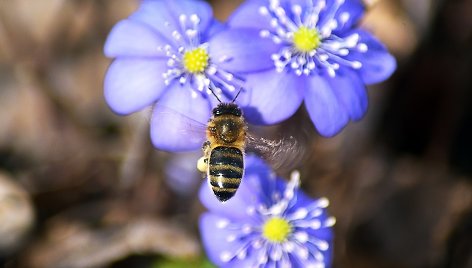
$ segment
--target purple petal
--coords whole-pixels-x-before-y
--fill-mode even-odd
[[[248,90],[241,93],[240,102],[245,114],[247,121],[254,124],[274,124],[284,120],[293,115],[300,106],[303,99],[303,91],[305,87],[305,77],[297,76],[293,74],[280,73],[273,70],[246,75],[246,85],[245,86]]]
[[[348,18],[343,24],[339,23],[335,33],[343,31],[353,27],[364,15],[366,9],[364,5],[361,0],[346,0],[341,6],[338,10],[335,16],[338,21],[343,21],[345,14],[349,14]]]
[[[213,212],[219,215],[225,216],[234,219],[243,219],[248,217],[246,212],[248,207],[249,206],[257,201],[258,196],[253,193],[249,187],[248,180],[253,179],[246,173],[243,178],[239,187],[237,191],[233,197],[227,201],[223,203],[219,201],[211,189],[209,183],[207,182],[202,183],[199,194],[199,198],[202,203],[208,210]]]
[[[331,137],[338,133],[349,121],[349,115],[342,105],[339,101],[331,86],[326,79],[317,75],[311,77],[308,81],[308,86],[305,92],[305,104],[310,117],[319,133],[326,137]]]
[[[182,32],[181,26],[179,20],[180,15],[186,15],[188,20],[188,17],[195,14],[200,18],[199,30],[204,32],[212,20],[212,10],[208,3],[204,2],[205,1],[182,0],[177,1],[173,0],[155,1],[151,0],[144,0],[141,4],[138,10],[128,18],[137,21],[139,21],[148,25],[154,29],[154,30],[176,45],[178,44],[171,35],[175,31]]]
[[[221,32],[227,28],[228,27],[224,24],[214,19],[213,19],[206,33],[207,38],[204,39],[208,39],[217,34]]]
[[[239,7],[234,11],[228,20],[228,24],[232,27],[257,28],[255,29],[271,29],[269,17],[262,16],[259,12],[260,7],[265,6],[269,4],[267,0],[254,0],[252,1],[246,1]]]
[[[241,235],[237,230],[230,230],[226,228],[222,228],[221,223],[228,220],[228,219],[216,214],[210,213],[204,213],[200,218],[199,225],[202,242],[208,257],[212,262],[220,267],[250,267],[249,264],[254,260],[250,257],[243,260],[236,259],[229,262],[224,262],[220,256],[225,252],[234,253],[244,245],[237,239],[229,243],[227,239],[230,235]],[[230,223],[235,223],[233,219]]]
[[[106,41],[104,48],[104,52],[107,57],[130,56],[140,56],[163,57],[165,56],[164,52],[157,49],[160,46],[165,45],[167,41],[165,40],[146,25],[138,22],[127,19],[119,22],[113,27]]]
[[[173,0],[166,0],[168,4],[169,10],[171,10],[176,18],[182,14],[186,14],[188,16],[195,14],[199,17],[200,21],[199,28],[203,30],[207,29],[213,19],[213,13],[212,8],[208,2],[200,0],[181,0],[177,1]]]
[[[272,54],[277,52],[281,47],[269,39],[260,37],[259,30],[245,28],[247,29],[232,29],[224,31],[213,37],[209,42],[209,52],[213,60],[222,68],[229,71],[244,73],[265,70],[274,67],[274,63],[271,57]],[[221,62],[220,59],[227,59]]]
[[[162,60],[138,58],[118,58],[113,61],[106,74],[104,84],[104,92],[105,98],[108,104],[113,111],[119,114],[130,114],[150,105],[156,101],[166,87],[161,76],[167,69],[166,62]]]
[[[345,31],[350,29],[355,26],[358,22],[364,15],[365,11],[365,7],[361,0],[347,0],[341,5],[334,15],[337,22],[337,27],[333,30],[333,34],[337,35]],[[322,12],[320,19],[320,26],[327,22],[324,15],[327,15],[327,12]],[[333,6],[334,2],[339,0],[327,0],[327,6]]]
[[[336,77],[328,79],[331,88],[336,96],[337,96],[340,103],[345,109],[349,114],[350,118],[353,120],[360,120],[364,115],[367,109],[368,105],[368,98],[364,83],[363,82],[357,73],[349,69],[345,69],[341,72],[338,72],[338,75]]]
[[[200,151],[193,151],[195,152],[181,153],[171,154],[170,158],[165,166],[164,170],[165,174],[165,180],[168,186],[175,192],[180,196],[186,198],[195,198],[196,193],[199,188],[202,177],[200,172],[196,168],[196,164],[198,160],[202,155]]]
[[[191,89],[187,84],[183,86],[176,82],[169,87],[154,108],[151,124],[151,139],[154,146],[162,150],[175,152],[195,150],[199,149],[206,139],[205,132],[207,120],[210,118],[210,102],[200,94]]]
[[[363,53],[356,51],[350,51],[350,54],[345,58],[349,60],[355,60],[361,62],[363,66],[359,69],[359,73],[365,84],[371,84],[380,82],[390,77],[396,68],[396,60],[387,50],[384,45],[369,33],[363,30],[357,29],[346,34],[346,36],[357,33],[360,37],[359,43],[364,43],[367,47],[367,51]]]

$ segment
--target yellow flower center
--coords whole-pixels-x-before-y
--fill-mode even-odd
[[[263,235],[268,241],[279,243],[284,241],[292,231],[292,228],[288,221],[284,219],[276,217],[275,217],[266,221],[263,226]]]
[[[186,70],[191,73],[200,73],[204,71],[208,65],[209,57],[208,53],[202,48],[195,48],[195,49],[185,52],[183,58],[183,65]]]
[[[295,46],[299,51],[304,52],[309,52],[315,49],[320,45],[321,39],[320,35],[316,29],[313,29],[302,26],[293,34],[293,42]]]

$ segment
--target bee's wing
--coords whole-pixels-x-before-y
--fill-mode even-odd
[[[158,148],[162,150],[175,152],[196,150],[201,148],[203,143],[206,139],[206,124],[191,118],[167,106],[157,103],[153,110],[151,121],[151,135],[153,144]]]
[[[305,154],[305,147],[300,144],[293,136],[284,139],[272,140],[257,136],[250,133],[247,136],[247,151],[256,153],[266,160],[275,170],[284,171],[288,171],[300,164]]]

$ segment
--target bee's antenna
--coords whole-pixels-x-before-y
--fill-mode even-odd
[[[215,93],[213,89],[214,87],[213,83],[210,83],[209,85],[209,89],[219,102],[222,103],[222,102],[219,98]]]
[[[237,98],[241,92],[242,91],[242,87],[241,87],[236,95],[233,99],[231,103],[234,103]]]

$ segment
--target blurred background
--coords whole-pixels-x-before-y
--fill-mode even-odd
[[[138,0],[0,0],[0,267],[213,267],[205,260],[198,234],[198,216],[204,210],[196,195],[201,179],[194,166],[201,153],[172,154],[154,150],[150,142],[146,112],[125,117],[114,115],[105,104],[103,97],[103,78],[110,61],[103,56],[102,49],[106,37],[113,25],[136,9]],[[330,213],[337,218],[334,267],[349,268],[415,268],[438,267],[461,268],[472,267],[472,0],[365,0],[370,9],[361,24],[372,31],[387,45],[398,61],[398,70],[388,81],[369,87],[370,107],[363,121],[349,124],[338,136],[328,139],[318,136],[303,110],[282,125],[264,129],[269,137],[283,128],[283,135],[294,135],[307,146],[304,160],[295,166],[302,172],[302,188],[313,197],[327,196],[331,201]],[[223,20],[243,1],[239,0],[213,0],[216,18]],[[288,170],[279,170],[285,176]]]

